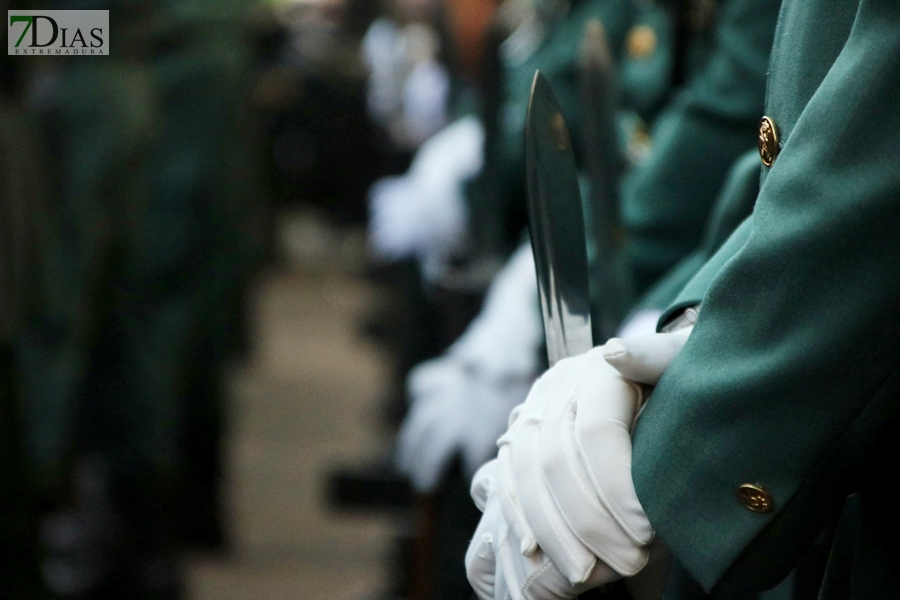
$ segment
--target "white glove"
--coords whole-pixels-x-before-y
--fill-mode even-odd
[[[501,510],[515,536],[522,540],[521,553],[530,554],[541,548],[573,585],[587,580],[598,558],[624,577],[634,575],[647,563],[653,531],[637,498],[631,477],[631,430],[645,397],[640,383],[655,383],[685,342],[689,331],[672,334],[656,334],[625,340],[614,340],[581,356],[561,361],[538,380],[525,403],[512,412],[509,431],[499,440],[500,496]],[[634,379],[627,378],[607,362],[608,358]]]
[[[436,488],[447,469],[452,458],[458,453],[462,454],[464,472],[469,476],[496,453],[496,439],[503,431],[511,409],[522,401],[528,392],[532,379],[512,379],[496,382],[470,369],[453,356],[445,356],[418,365],[410,374],[407,385],[412,404],[399,432],[396,459],[398,469],[409,476],[415,489],[421,492],[430,492]]]
[[[404,60],[401,51],[401,33],[399,28],[390,18],[379,18],[374,21],[364,36],[361,46],[363,58],[369,72],[367,84],[367,107],[370,115],[379,123],[386,126],[400,109],[401,103],[400,90],[402,86],[403,64]]]
[[[616,368],[622,376],[635,382],[655,386],[665,371],[684,346],[693,328],[689,327],[672,333],[654,333],[626,339],[613,338],[606,343],[604,355],[607,363]]]
[[[420,364],[410,372],[407,382],[407,390],[412,403],[398,434],[395,464],[399,471],[408,475],[414,488],[420,492],[429,492],[436,488],[465,432],[465,420],[464,407],[470,394],[468,378],[463,366],[454,360],[443,357]]]
[[[543,330],[539,308],[535,267],[531,245],[525,242],[516,250],[495,278],[487,292],[482,310],[460,339],[447,351],[480,372],[495,380],[528,378],[531,385],[537,375],[539,350],[543,340]],[[506,418],[498,433],[498,437],[506,427]],[[519,401],[523,401],[529,390],[525,390]]]
[[[420,145],[447,123],[447,100],[450,90],[450,77],[445,68],[434,57],[421,61],[413,67],[408,76],[403,89],[403,98],[404,120],[411,143]]]
[[[514,411],[508,432],[499,440],[500,500],[504,515],[516,536],[524,542],[521,551],[528,555],[540,547],[573,584],[583,583],[594,568],[598,557],[623,576],[633,575],[647,563],[646,547],[652,540],[653,532],[634,492],[630,469],[630,428],[643,398],[641,387],[627,381],[604,360],[602,346],[580,356],[561,361],[540,379],[521,408]],[[582,452],[587,444],[591,453]]]
[[[409,376],[407,385],[412,405],[399,433],[396,462],[399,469],[409,475],[415,488],[420,491],[431,491],[437,486],[453,456],[461,451],[465,471],[469,476],[496,453],[496,441],[506,428],[510,411],[524,400],[536,376],[541,335],[534,267],[530,247],[524,245],[497,276],[486,297],[484,308],[465,333],[444,356],[417,366]]]
[[[414,256],[422,263],[424,274],[431,281],[440,275],[447,259],[461,244],[466,232],[468,211],[463,194],[462,183],[478,173],[483,165],[483,126],[476,117],[465,117],[446,127],[433,136],[420,147],[409,171],[401,177],[390,177],[377,181],[369,191],[370,214],[369,231],[370,247],[376,259],[390,261]]]
[[[482,467],[473,479],[472,498],[484,513],[466,554],[465,564],[469,581],[480,600],[568,600],[587,590],[618,579],[618,575],[602,563],[598,563],[586,582],[574,587],[545,554],[538,550],[530,556],[523,556],[518,550],[520,543],[504,521],[496,493],[497,461],[491,461]]]

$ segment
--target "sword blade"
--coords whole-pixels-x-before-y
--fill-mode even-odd
[[[581,92],[584,109],[585,157],[591,192],[584,200],[585,229],[591,287],[593,338],[595,343],[603,343],[615,334],[624,312],[629,292],[626,288],[617,255],[624,235],[619,221],[618,206],[618,180],[623,168],[623,161],[620,153],[615,116],[616,104],[615,81],[611,54],[602,24],[598,19],[587,22],[583,41],[581,67]]]
[[[592,346],[591,309],[584,223],[577,169],[570,136],[556,98],[547,79],[538,71],[535,76],[529,102],[525,131],[525,147],[529,221],[549,362],[551,366],[561,359],[588,351]]]

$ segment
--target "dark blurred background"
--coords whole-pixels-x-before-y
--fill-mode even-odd
[[[494,1],[385,0],[70,1],[2,2],[7,9],[109,9],[112,52],[106,57],[2,57],[0,109],[0,440],[4,476],[0,493],[0,597],[14,599],[277,598],[376,598],[409,594],[411,518],[408,487],[389,477],[341,499],[331,484],[337,471],[367,468],[387,456],[402,403],[404,368],[446,345],[438,333],[421,333],[422,321],[409,321],[411,263],[387,268],[372,263],[366,248],[367,190],[380,177],[405,172],[418,145],[451,120],[459,99],[476,93],[487,26],[496,7]],[[404,331],[423,339],[410,358],[396,341]],[[368,510],[366,498],[386,488],[395,501]]]

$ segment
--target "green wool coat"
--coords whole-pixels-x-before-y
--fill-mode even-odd
[[[889,458],[900,382],[897,353],[900,346],[900,209],[900,170],[895,163],[900,151],[900,3],[890,0],[811,0],[784,3],[774,41],[765,110],[780,132],[781,150],[771,168],[765,168],[753,213],[686,289],[702,302],[700,317],[686,346],[662,378],[637,427],[634,438],[633,473],[637,493],[655,529],[692,576],[708,590],[718,585],[761,590],[781,580],[812,540],[835,519],[848,493],[862,491],[862,524],[848,555],[853,569],[838,577],[831,596],[867,598],[899,597],[894,533],[900,530],[878,459]],[[774,512],[752,513],[735,497],[739,486],[749,483],[764,487],[774,500]],[[678,302],[691,302],[685,293]]]
[[[686,61],[684,86],[657,117],[651,130],[651,151],[647,158],[625,177],[621,191],[621,218],[629,236],[623,253],[633,273],[636,293],[643,293],[666,272],[701,243],[709,214],[730,167],[740,154],[754,147],[756,128],[764,102],[765,78],[780,0],[723,0],[719,5],[716,21],[708,32],[691,33],[689,46],[681,60]]]
[[[240,285],[262,253],[258,227],[261,201],[255,187],[252,136],[242,107],[249,82],[250,55],[240,18],[243,0],[217,4],[199,0],[154,6],[152,12],[131,12],[124,2],[110,17],[135,55],[113,55],[101,61],[70,61],[55,70],[38,109],[58,148],[59,163],[54,170],[58,221],[50,250],[44,248],[44,306],[23,336],[17,352],[24,395],[23,408],[30,459],[48,474],[63,468],[76,438],[74,414],[106,406],[118,426],[99,427],[113,471],[130,473],[158,465],[166,470],[197,457],[183,450],[184,424],[191,419],[212,424],[219,418],[214,391],[220,365],[237,340]],[[55,8],[70,8],[71,3],[59,1]]]
[[[760,159],[757,150],[752,150],[743,154],[732,167],[715,203],[708,221],[701,245],[677,264],[636,303],[635,310],[650,309],[662,310],[667,309],[671,312],[677,302],[683,302],[677,306],[683,308],[697,304],[698,300],[691,300],[691,293],[685,295],[683,291],[688,283],[693,281],[698,272],[718,250],[751,212],[759,190]]]

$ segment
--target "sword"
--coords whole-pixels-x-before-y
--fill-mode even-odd
[[[547,80],[539,70],[535,75],[528,107],[525,130],[525,151],[529,222],[549,364],[553,365],[563,358],[584,353],[593,347],[590,294],[584,222],[577,170],[570,136],[558,103]]]
[[[525,125],[525,150],[529,224],[550,367],[562,359],[589,351],[596,341],[600,343],[606,340],[594,337],[592,326],[592,289],[589,282],[587,247],[589,243],[604,244],[604,231],[598,230],[596,235],[585,229],[585,221],[591,222],[590,201],[583,202],[578,181],[578,174],[571,139],[558,103],[546,78],[538,70],[534,78]],[[589,592],[582,600],[593,597]]]
[[[624,234],[619,220],[618,199],[618,180],[623,168],[615,118],[616,86],[611,54],[603,27],[599,20],[593,19],[587,23],[583,40],[581,67],[581,92],[584,109],[585,161],[590,182],[590,196],[584,199],[585,230],[590,273],[593,337],[595,344],[604,343],[616,333],[630,291],[626,288],[617,257]]]

